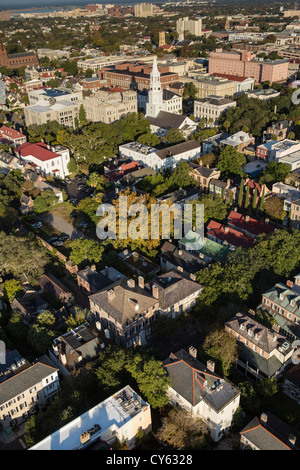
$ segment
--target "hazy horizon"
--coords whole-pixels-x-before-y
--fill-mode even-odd
[[[108,1],[110,0],[104,1],[98,0],[94,1],[90,0],[33,0],[14,0],[13,7],[7,7],[7,0],[0,0],[0,10],[10,10],[34,8],[54,7],[75,6],[85,5],[91,3],[97,3],[101,4],[112,3],[118,3],[122,4],[129,3],[141,3],[146,0],[116,0]],[[152,2],[156,4],[158,0]]]

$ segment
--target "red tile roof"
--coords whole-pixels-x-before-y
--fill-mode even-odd
[[[215,221],[211,220],[207,228],[207,234],[223,242],[225,241],[229,244],[235,246],[235,247],[248,248],[252,247],[255,241],[252,237],[245,235],[238,231]]]
[[[8,126],[3,125],[0,129],[0,133],[5,137],[10,137],[14,139],[18,138],[25,137],[24,134],[21,133],[15,129],[7,127]]]
[[[218,73],[214,73],[211,75],[218,77],[227,78],[228,80],[237,81],[241,82],[245,80],[250,77],[242,76],[244,77],[234,75]]]
[[[232,210],[228,217],[228,222],[232,225],[237,229],[243,230],[248,232],[254,235],[258,235],[263,233],[268,234],[274,231],[275,228],[266,223],[262,222],[250,217],[248,221],[247,221],[245,216]]]
[[[22,157],[32,156],[41,161],[47,161],[55,158],[60,157],[60,155],[48,149],[46,144],[45,144],[41,142],[35,143],[31,143],[27,142],[18,147],[18,151]]]

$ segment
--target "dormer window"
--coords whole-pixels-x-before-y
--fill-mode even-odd
[[[282,293],[281,292],[279,296],[280,300],[284,300],[284,294]]]
[[[242,324],[240,324],[240,329],[243,330],[244,330],[244,325]]]
[[[248,331],[248,335],[251,336],[252,336],[252,331],[250,328]]]
[[[290,304],[293,308],[295,305],[295,301],[293,298],[290,302]]]

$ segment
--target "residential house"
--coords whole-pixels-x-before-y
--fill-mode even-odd
[[[69,175],[68,164],[70,161],[70,151],[65,147],[58,145],[53,147],[48,144],[42,143],[44,142],[32,143],[26,142],[17,148],[16,152],[19,157],[25,161],[32,163],[36,171],[37,171],[45,176],[49,175],[55,177],[64,178]]]
[[[189,312],[195,305],[197,299],[200,295],[203,289],[201,285],[197,283],[195,277],[192,276],[193,280],[187,278],[180,272],[173,270],[162,274],[154,278],[146,285],[146,289],[150,292],[152,292],[153,297],[159,301],[159,306],[160,314],[167,315],[172,318],[175,318],[185,312]]]
[[[232,251],[239,247],[242,248],[249,248],[254,245],[254,241],[253,237],[248,236],[232,228],[227,225],[211,220],[207,227],[207,238],[229,248]]]
[[[257,382],[263,378],[270,378],[279,376],[290,361],[294,350],[291,344],[287,342],[285,337],[277,332],[264,326],[255,320],[253,315],[245,315],[241,313],[237,313],[231,320],[225,323],[225,331],[237,340],[238,346],[238,356],[236,362],[236,366],[237,370],[253,381]]]
[[[160,270],[160,266],[147,258],[143,255],[140,254],[136,251],[132,252],[130,249],[126,249],[119,253],[118,252],[118,257],[125,265],[130,271],[141,276],[146,277],[150,277],[156,275]]]
[[[275,140],[269,140],[257,146],[256,151],[256,155],[258,159],[263,159],[261,160],[268,161],[269,159],[269,154],[273,147],[273,146],[277,144],[277,141]]]
[[[11,429],[24,422],[27,417],[34,412],[43,408],[52,401],[54,395],[58,392],[59,384],[58,370],[49,359],[47,356],[43,356],[33,364],[23,370],[18,371],[11,377],[1,383],[0,404],[0,422],[3,430],[10,434]]]
[[[23,193],[20,199],[20,203],[21,205],[18,210],[23,215],[28,214],[33,212],[34,208],[34,204],[33,200],[31,196],[27,196],[24,194]]]
[[[295,188],[294,186],[290,186],[290,185],[279,182],[276,183],[272,185],[272,192],[276,194],[279,197],[284,200],[284,210],[288,212],[291,210],[291,206],[293,202],[300,200],[300,190]],[[293,210],[293,215],[297,211]],[[292,218],[291,223],[293,226],[293,220]],[[296,220],[298,219],[293,219]]]
[[[167,272],[172,270],[177,271],[184,276],[193,280],[197,280],[195,274],[209,264],[200,257],[195,255],[190,252],[177,247],[169,242],[165,242],[161,248],[160,263],[161,268],[162,272]]]
[[[116,442],[121,443],[125,437],[130,449],[134,448],[136,437],[140,429],[146,434],[152,429],[152,425],[150,405],[128,385],[83,414],[68,423],[29,449],[32,450],[81,450],[96,442],[104,441],[110,445]]]
[[[190,176],[192,176],[200,187],[201,191],[208,193],[209,191],[209,187],[210,183],[213,179],[217,180],[219,179],[221,175],[221,171],[216,168],[209,168],[209,166],[203,166],[201,163],[198,165],[192,162],[190,164],[191,167]]]
[[[264,222],[262,222],[248,215],[244,215],[235,211],[231,211],[228,217],[227,222],[228,226],[248,236],[252,237],[256,239],[260,234],[271,234],[276,229],[272,226]]]
[[[203,141],[202,146],[202,155],[213,152],[213,151],[218,149],[219,147],[221,142],[230,137],[230,134],[226,133],[219,133],[215,135],[210,137]]]
[[[290,212],[290,216],[289,214],[290,221],[290,225],[295,228],[298,229],[300,229],[300,199],[298,199],[292,202],[291,201]]]
[[[189,353],[182,349],[174,354],[173,353],[163,362],[163,366],[167,372],[171,382],[167,393],[171,404],[185,409],[195,417],[202,419],[206,424],[214,441],[219,441],[230,429],[233,423],[233,418],[240,402],[240,391],[226,380],[222,378],[214,372],[214,363],[210,360],[206,366],[197,360],[197,351],[191,346]]]
[[[13,311],[17,311],[23,314],[23,320],[25,324],[30,325],[36,321],[37,316],[49,308],[49,303],[44,299],[38,293],[34,292],[28,292],[21,298],[14,298],[11,303],[11,307]]]
[[[255,144],[255,139],[252,135],[242,131],[240,131],[228,137],[221,141],[220,140],[220,145],[222,148],[228,146],[232,147],[233,148],[239,152],[242,152],[244,148]]]
[[[98,357],[99,351],[104,348],[104,343],[99,340],[97,330],[87,322],[76,327],[64,334],[53,340],[49,353],[50,358],[59,369],[63,375],[68,375],[65,371],[69,371],[85,363]]]
[[[239,188],[229,179],[228,178],[226,182],[218,179],[213,178],[210,182],[209,185],[209,192],[210,194],[219,196],[227,201],[232,203],[233,204],[237,202],[238,200]]]
[[[261,308],[266,311],[272,316],[274,317],[278,324],[278,329],[280,333],[290,340],[295,340],[300,338],[300,274],[294,277],[294,282],[289,280],[284,284],[280,282],[262,294],[262,301],[258,308]]]
[[[128,347],[139,345],[145,345],[151,332],[151,325],[158,315],[159,309],[159,301],[152,293],[145,289],[143,277],[139,275],[138,286],[133,279],[121,279],[97,293],[89,296],[90,309],[96,320],[101,323],[101,327],[104,331],[107,338],[113,338],[117,344],[122,344]]]
[[[270,451],[299,450],[300,445],[298,436],[293,427],[286,423],[269,412],[263,412],[258,419],[258,417],[253,418],[244,429],[240,432],[241,436],[241,448],[244,449]]]
[[[18,373],[31,365],[29,361],[24,358],[18,351],[19,350],[13,349],[15,350],[5,350],[5,361],[1,361],[0,366],[0,383],[1,383],[8,379],[12,377],[17,373]]]
[[[80,289],[88,295],[93,294],[107,287],[113,283],[113,281],[104,275],[96,271],[96,266],[92,265],[91,267],[88,266],[77,273],[77,282]]]
[[[75,300],[74,294],[70,291],[68,287],[64,285],[62,281],[58,280],[55,276],[50,273],[41,276],[38,281],[43,290],[56,298],[60,301],[68,305],[72,304]]]
[[[172,192],[159,197],[156,199],[159,204],[162,202],[170,202],[183,207],[186,202],[189,201],[197,200],[199,196],[199,189],[195,188],[187,189],[184,189],[180,188]]]
[[[264,139],[269,140],[267,139],[272,139],[272,136],[276,135],[277,139],[275,140],[279,141],[283,140],[287,138],[288,138],[288,134],[293,131],[293,121],[289,120],[284,120],[276,122],[273,123],[269,126],[267,128],[263,133]]]
[[[293,364],[285,370],[283,375],[284,379],[284,381],[282,391],[291,398],[295,400],[299,403],[300,395],[300,369],[299,364]]]
[[[0,134],[1,138],[3,138],[11,142],[16,146],[25,143],[27,140],[26,136],[20,132],[15,129],[14,128],[3,125],[0,129]]]

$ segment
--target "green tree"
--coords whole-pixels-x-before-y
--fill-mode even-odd
[[[235,176],[243,174],[242,167],[246,162],[246,158],[243,153],[238,152],[237,150],[229,146],[227,146],[221,150],[218,160],[217,166],[222,173],[222,176],[227,177]]]
[[[81,126],[87,122],[86,116],[86,112],[84,107],[82,103],[79,108],[79,114],[78,116],[79,122]]]
[[[272,397],[277,394],[278,390],[278,385],[277,380],[273,377],[269,379],[268,378],[264,378],[260,380],[258,388],[260,395],[265,398],[267,397],[268,398]]]
[[[53,330],[55,322],[55,316],[49,311],[45,310],[45,311],[37,316],[37,320],[35,324],[30,328],[28,335],[28,341],[38,354],[45,354],[52,343],[53,339],[59,334]]]
[[[101,260],[103,252],[103,247],[99,245],[97,241],[90,239],[85,239],[84,237],[71,241],[70,245],[71,251],[70,255],[70,259],[74,264],[79,265],[86,261],[97,263]]]
[[[241,209],[242,206],[244,194],[244,180],[242,177],[240,184],[238,196],[238,205]]]
[[[170,144],[175,144],[183,142],[185,139],[183,133],[178,129],[171,129],[167,132],[166,137],[166,139],[169,145]]]
[[[20,281],[16,279],[12,279],[10,280],[6,280],[3,284],[3,292],[7,300],[11,303],[13,299],[17,296],[18,293],[22,292],[23,288]]]
[[[248,209],[250,200],[250,187],[248,182],[246,189],[245,202],[245,206],[244,204],[245,209]]]
[[[203,344],[203,350],[207,356],[217,363],[215,364],[220,367],[221,372],[224,377],[228,376],[230,369],[232,365],[236,359],[237,355],[237,344],[235,338],[227,334],[224,329],[216,329],[207,335]]]
[[[257,203],[258,193],[257,186],[255,186],[255,188],[252,201],[252,210],[255,211],[257,207]]]
[[[53,191],[48,189],[44,191],[34,200],[34,211],[37,213],[41,213],[46,212],[53,208],[54,206],[58,204],[58,199],[55,195]]]

